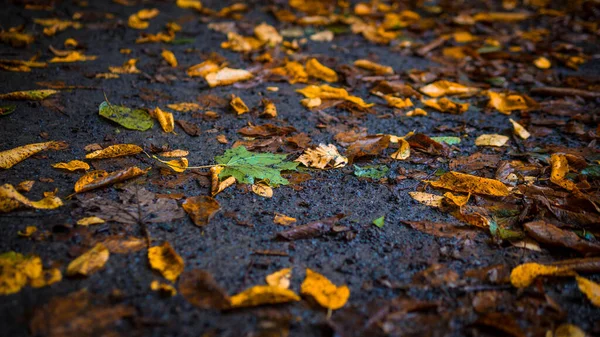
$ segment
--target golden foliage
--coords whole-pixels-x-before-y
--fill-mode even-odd
[[[385,66],[365,59],[355,60],[354,65],[357,67],[371,71],[378,75],[390,75],[394,73],[394,72],[393,68],[389,66]]]
[[[198,226],[203,226],[207,225],[212,218],[220,209],[220,205],[217,200],[211,197],[205,196],[194,196],[186,199],[182,206],[185,211],[191,218],[194,223]]]
[[[489,146],[500,147],[505,145],[509,139],[509,137],[503,135],[495,134],[485,134],[477,137],[475,141],[475,145],[480,146]]]
[[[506,196],[510,193],[507,187],[500,181],[493,179],[485,178],[458,172],[450,171],[441,176],[441,178],[437,181],[431,181],[430,185],[434,187],[447,189],[452,191],[459,192],[479,194],[494,196]]]
[[[122,170],[109,173],[105,171],[101,170],[90,171],[80,178],[76,183],[74,189],[76,193],[86,192],[97,188],[101,188],[145,174],[148,170],[142,170],[137,167],[130,167]]]
[[[88,276],[96,272],[102,268],[108,260],[110,255],[109,251],[102,243],[98,243],[91,249],[81,255],[69,263],[66,273],[69,276],[74,276],[79,275],[84,276]]]
[[[425,99],[420,100],[425,106],[430,107],[439,111],[452,114],[461,114],[467,111],[468,107],[469,107],[469,103],[464,103],[454,102],[448,99],[449,98],[441,97],[443,98]]]
[[[234,69],[226,67],[215,72],[212,72],[206,75],[205,78],[210,87],[229,85],[238,82],[247,80],[252,78],[254,76],[249,71],[242,69]]]
[[[161,273],[163,277],[172,282],[174,282],[183,271],[184,269],[184,261],[171,246],[170,243],[165,241],[162,245],[152,247],[148,249],[148,259],[151,267]]]
[[[90,168],[89,164],[86,163],[82,161],[76,160],[74,160],[67,163],[62,162],[60,163],[52,164],[52,167],[55,168],[60,169],[64,169],[69,171],[84,170],[89,170]]]
[[[137,145],[133,144],[115,144],[117,145],[112,145],[100,150],[95,151],[87,154],[85,159],[102,159],[119,157],[133,155],[143,152],[143,149]]]
[[[18,292],[27,284],[28,280],[39,278],[42,274],[42,263],[40,258],[36,256],[26,256],[12,251],[0,254],[0,295],[6,295],[16,293]]]
[[[174,118],[172,113],[166,112],[161,109],[157,106],[152,112],[152,114],[159,122],[163,131],[169,133],[169,132],[173,132],[174,128]]]
[[[231,307],[233,308],[250,307],[268,304],[274,304],[291,302],[300,300],[299,296],[291,290],[277,286],[265,285],[257,285],[230,297]]]
[[[576,276],[576,280],[579,288],[582,293],[584,293],[594,306],[600,307],[600,284],[594,282],[590,280],[580,276]]]
[[[205,77],[209,74],[218,72],[221,68],[219,64],[212,60],[207,60],[203,62],[190,67],[186,71],[187,75],[191,77]]]
[[[149,28],[149,22],[147,21],[157,16],[161,12],[157,9],[153,8],[154,9],[143,9],[131,15],[128,20],[128,27],[135,29],[140,29],[138,30]]]
[[[178,66],[178,62],[173,52],[170,51],[166,49],[163,49],[161,53],[162,58],[172,67],[174,68]]]
[[[339,168],[343,167],[348,163],[348,159],[340,154],[337,149],[335,145],[331,144],[328,145],[321,144],[315,149],[306,149],[304,153],[298,158],[295,161],[299,162],[308,167],[323,169],[328,168]]]
[[[54,193],[48,192],[44,192],[44,198],[38,201],[32,201],[18,192],[11,184],[5,184],[0,187],[0,212],[8,212],[23,207],[28,207],[38,209],[55,209],[63,205],[61,199],[55,196]]]
[[[285,268],[271,274],[267,276],[265,280],[268,285],[273,286],[289,289],[291,276],[292,276],[292,268]]]
[[[323,65],[315,58],[310,58],[306,63],[306,71],[309,76],[328,82],[338,82],[338,76],[336,72],[332,69]]]
[[[86,217],[82,218],[77,221],[77,225],[83,226],[87,226],[105,223],[105,220],[101,218],[96,216],[91,216],[93,217]]]
[[[4,169],[8,169],[20,162],[39,152],[52,149],[53,150],[60,150],[66,148],[67,146],[66,142],[57,141],[49,141],[51,142],[38,143],[30,144],[7,150],[0,152],[0,168]]]
[[[232,98],[230,102],[230,106],[233,108],[237,115],[240,115],[245,113],[249,111],[249,109],[240,97],[232,95]]]
[[[478,88],[468,87],[457,83],[444,80],[440,80],[430,84],[421,88],[420,91],[425,94],[432,97],[438,97],[446,95],[472,95],[478,92],[479,90]]]
[[[306,277],[301,286],[301,293],[309,296],[315,300],[320,305],[325,308],[333,310],[339,309],[345,305],[350,295],[350,291],[348,287],[344,285],[339,287],[335,285],[324,276],[307,268],[306,271]]]
[[[533,283],[537,277],[544,276],[570,276],[574,275],[574,272],[567,268],[558,266],[549,266],[536,263],[525,263],[516,267],[511,271],[510,278],[511,283],[514,287],[521,288],[527,287]]]

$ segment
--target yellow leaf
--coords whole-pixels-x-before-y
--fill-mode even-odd
[[[338,82],[338,75],[334,70],[323,65],[315,58],[310,58],[306,63],[306,71],[309,76],[328,82]]]
[[[254,32],[256,36],[259,40],[267,43],[272,46],[280,43],[283,41],[283,37],[277,32],[276,28],[263,22],[259,25],[254,28]]]
[[[212,60],[207,60],[203,62],[190,67],[186,71],[187,75],[191,77],[205,77],[211,73],[218,72],[221,68],[218,63]]]
[[[290,217],[286,215],[277,213],[276,212],[273,221],[275,222],[273,223],[284,226],[288,226],[296,222],[297,221],[296,218]]]
[[[510,280],[512,285],[517,288],[523,288],[527,287],[533,283],[538,276],[571,276],[575,273],[568,268],[556,266],[548,266],[536,263],[525,263],[516,267],[511,271]]]
[[[148,249],[148,258],[151,267],[161,273],[163,277],[172,282],[174,282],[183,271],[184,269],[184,260],[177,253],[168,242],[164,242],[161,246],[155,246]]]
[[[14,30],[12,27],[9,31],[0,31],[0,40],[1,42],[9,44],[14,47],[23,47],[28,45],[34,42],[35,40],[34,36],[30,34],[25,33]]]
[[[67,38],[64,42],[64,46],[66,47],[70,47],[74,48],[78,46],[78,42],[75,39],[71,38]]]
[[[23,181],[17,185],[16,189],[20,192],[29,192],[32,188],[35,182],[36,181],[30,180],[25,180],[27,181]]]
[[[62,201],[52,193],[46,192],[44,198],[38,201],[32,201],[21,194],[10,184],[5,184],[0,187],[0,212],[9,212],[13,210],[24,206],[37,209],[55,209],[63,205]]]
[[[123,156],[134,155],[143,152],[142,148],[134,144],[115,144],[117,145],[112,145],[100,150],[95,151],[87,154],[85,159],[102,159],[119,157]]]
[[[400,143],[400,147],[397,151],[390,155],[391,158],[398,160],[404,160],[410,157],[410,146],[408,142],[403,138],[399,138],[398,141]]]
[[[276,286],[264,285],[257,285],[235,295],[230,298],[232,308],[249,307],[270,304],[286,303],[300,300],[300,297],[292,291],[288,289]]]
[[[67,63],[85,61],[92,61],[97,59],[97,56],[85,55],[78,51],[69,51],[68,54],[62,57],[57,56],[48,61],[50,63]]]
[[[582,293],[584,293],[594,306],[600,307],[600,284],[594,282],[583,277],[576,276],[576,280],[579,288]]]
[[[327,145],[321,144],[315,149],[306,149],[304,153],[298,158],[294,160],[303,164],[308,167],[323,169],[328,168],[339,168],[343,167],[348,163],[348,159],[340,154],[339,153],[335,145],[331,144]]]
[[[422,204],[432,207],[439,208],[442,206],[442,202],[444,198],[443,196],[422,192],[409,192],[408,194],[415,200]]]
[[[168,104],[167,106],[168,108],[179,112],[183,112],[196,111],[202,110],[202,108],[198,103],[188,102],[184,102],[182,103]]]
[[[310,109],[315,108],[321,105],[322,104],[322,100],[321,99],[317,97],[318,98],[306,98],[301,100],[301,104],[307,108]]]
[[[189,155],[189,151],[185,150],[177,149],[178,150],[174,150],[165,152],[161,152],[159,155],[163,157],[183,157]]]
[[[480,146],[491,146],[500,147],[505,145],[509,139],[509,137],[503,135],[495,134],[485,134],[478,137],[477,137],[475,141],[475,145]]]
[[[504,93],[497,93],[492,91],[488,91],[487,93],[489,97],[488,107],[493,108],[506,115],[510,115],[512,111],[519,110],[527,110],[534,107],[537,103],[532,99],[527,96],[523,95]]]
[[[430,107],[442,112],[453,114],[461,114],[465,112],[469,108],[469,103],[463,103],[453,102],[447,98],[443,97],[436,99],[422,99],[421,101],[425,106]]]
[[[52,165],[53,168],[62,169],[69,170],[67,171],[85,170],[89,170],[90,168],[89,164],[86,163],[82,161],[76,160],[74,160],[67,163],[61,162],[62,163],[57,163]]]
[[[404,99],[392,96],[393,95],[385,95],[384,98],[387,102],[390,107],[398,108],[400,109],[413,106],[413,104],[409,97]]]
[[[210,87],[229,85],[238,82],[247,80],[252,78],[254,76],[249,71],[241,69],[234,69],[226,67],[215,72],[212,72],[206,75],[205,78]]]
[[[144,29],[148,28],[149,24],[148,20],[149,20],[155,17],[160,13],[158,9],[143,9],[131,15],[128,20],[128,27],[135,29]]]
[[[514,133],[520,137],[522,139],[526,139],[530,137],[531,135],[522,125],[516,122],[512,119],[509,119],[512,124],[514,129]]]
[[[473,20],[478,21],[490,22],[497,21],[509,22],[520,21],[524,20],[530,17],[530,14],[525,12],[484,12],[482,13],[478,13],[473,16]]]
[[[77,221],[77,225],[83,226],[87,226],[105,223],[105,220],[101,218],[94,216],[90,217],[86,217],[82,218]]]
[[[249,109],[240,97],[232,95],[233,96],[231,101],[230,102],[230,106],[234,109],[238,116],[239,115],[243,114],[249,111]]]
[[[446,192],[444,195],[444,201],[448,202],[456,206],[461,207],[467,204],[470,198],[470,193],[466,195],[454,195],[454,194],[450,192]]]
[[[533,62],[536,67],[540,69],[548,69],[551,67],[551,63],[547,58],[543,57],[540,57],[536,59]]]
[[[52,268],[43,270],[39,277],[35,278],[31,278],[29,281],[29,285],[34,288],[39,288],[47,286],[62,281],[62,274],[59,268]]]
[[[406,116],[410,117],[417,116],[427,116],[427,112],[424,110],[420,108],[416,108],[416,109],[409,111],[406,114]]]
[[[0,152],[0,168],[7,169],[11,168],[18,163],[39,152],[51,149],[54,150],[60,150],[66,148],[67,144],[64,142],[54,141],[49,142],[39,143],[26,145]]]
[[[40,277],[42,274],[42,263],[40,258],[36,256],[29,256],[27,257],[19,253],[11,252],[13,251],[0,254],[0,295],[6,295],[19,292],[27,283],[28,279],[34,279]]]
[[[0,94],[0,100],[22,100],[39,101],[43,100],[52,95],[59,93],[59,90],[47,89],[39,90],[20,91],[12,92],[4,94]],[[43,144],[45,143],[40,143]]]
[[[473,175],[450,171],[441,176],[441,178],[437,181],[431,181],[430,185],[434,187],[447,189],[452,191],[459,192],[479,194],[495,196],[506,196],[510,193],[507,187],[502,182],[497,180],[475,176]]]
[[[552,154],[550,159],[551,169],[551,175],[550,179],[553,183],[558,185],[570,191],[576,190],[577,188],[575,183],[565,178],[569,171],[568,161],[565,155],[561,154]]]
[[[354,103],[362,107],[367,108],[372,106],[375,104],[368,104],[364,102],[361,98],[354,96],[350,96],[346,90],[342,88],[337,88],[327,85],[315,86],[317,85],[309,85],[302,89],[295,90],[308,98],[315,99],[313,98],[328,99],[341,99],[349,101]]]
[[[361,60],[356,60],[354,63],[355,66],[361,68],[374,72],[375,74],[382,75],[389,75],[394,73],[394,71],[392,67],[379,64],[365,59],[359,59]]]
[[[101,170],[90,171],[80,178],[76,183],[74,189],[76,193],[86,192],[97,188],[101,188],[145,174],[148,170],[142,170],[136,167],[132,167],[117,171],[111,173]]]
[[[350,289],[346,286],[336,286],[324,276],[307,268],[306,271],[306,277],[301,286],[301,293],[311,297],[320,305],[325,308],[333,310],[339,309],[345,305],[350,295]]]
[[[170,50],[163,49],[161,53],[162,58],[172,67],[174,68],[177,67],[178,63],[176,58],[173,52],[169,51]]]
[[[282,288],[289,289],[292,272],[292,268],[285,268],[266,276],[266,283],[270,286],[280,287]]]
[[[137,59],[129,59],[129,60],[125,62],[122,66],[119,67],[115,66],[110,66],[108,67],[110,72],[116,74],[130,74],[141,73],[141,71],[136,67]]]
[[[17,232],[18,235],[22,237],[29,237],[35,233],[36,231],[37,233],[37,227],[35,226],[27,226],[25,230]]]
[[[201,1],[197,0],[176,0],[176,5],[181,8],[188,9],[193,9],[199,11],[202,9],[202,5]]]
[[[334,33],[329,30],[325,30],[314,34],[310,36],[311,41],[324,42],[330,42],[332,41],[334,37]]]
[[[256,194],[263,197],[267,198],[271,198],[273,195],[273,190],[268,184],[262,183],[256,183],[252,185],[252,191]]]
[[[235,184],[236,180],[233,176],[229,177],[222,181],[220,181],[219,174],[224,168],[221,166],[216,166],[211,168],[210,167],[211,177],[211,194],[213,197],[225,189]]]
[[[220,205],[218,201],[211,197],[207,196],[197,196],[193,197],[188,197],[182,205],[182,207],[184,210],[191,218],[195,225],[200,226],[204,226],[208,224],[212,218],[220,209]]]
[[[478,92],[479,90],[478,88],[468,87],[457,83],[444,80],[440,80],[423,87],[419,90],[423,93],[432,97],[438,97],[446,95],[472,95]]]
[[[151,282],[150,286],[151,290],[156,291],[169,296],[173,296],[177,294],[176,290],[172,285],[160,282],[156,280],[155,280]]]
[[[172,42],[175,38],[175,33],[171,31],[166,32],[168,33],[161,32],[155,33],[157,34],[142,33],[142,35],[135,40],[136,44],[151,43],[168,43]]]
[[[174,128],[174,119],[173,114],[168,112],[164,112],[163,110],[158,107],[156,107],[152,112],[152,114],[159,122],[163,131],[169,133],[169,132],[173,132]]]
[[[174,171],[179,173],[184,172],[187,168],[189,164],[187,158],[179,158],[181,159],[177,159],[169,161],[162,161],[163,163],[167,165]]]
[[[308,75],[304,68],[304,67],[301,63],[294,61],[290,62],[286,62],[285,67],[285,71],[289,78],[289,83],[293,84],[296,83],[306,83],[308,79]]]
[[[88,276],[96,272],[102,268],[108,260],[110,254],[108,250],[102,243],[98,243],[91,249],[81,255],[69,263],[67,268],[66,275],[70,276],[74,276],[78,275],[83,276]]]
[[[547,331],[546,336],[547,337],[586,337],[586,333],[580,328],[578,326],[566,323],[564,323],[557,327],[553,335],[551,331]]]

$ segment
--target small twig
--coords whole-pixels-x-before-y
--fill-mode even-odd
[[[572,88],[558,87],[539,87],[531,89],[530,93],[534,95],[551,96],[559,97],[570,96],[578,96],[583,98],[590,99],[600,98],[600,92],[591,91]]]

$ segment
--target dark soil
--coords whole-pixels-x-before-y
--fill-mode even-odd
[[[409,179],[395,181],[399,168],[433,175],[438,170],[447,170],[447,163],[422,164],[389,160],[383,157],[358,162],[388,164],[392,175],[387,184],[356,178],[350,168],[324,171],[309,171],[313,179],[301,184],[301,191],[285,186],[276,189],[272,199],[264,199],[240,187],[229,188],[215,197],[223,208],[206,227],[198,228],[186,217],[178,221],[148,225],[154,242],[169,241],[186,262],[186,271],[197,268],[209,271],[230,294],[263,282],[266,275],[284,267],[294,267],[293,288],[298,289],[307,267],[322,273],[337,284],[347,284],[352,291],[348,306],[367,312],[398,296],[441,302],[438,319],[424,321],[430,336],[495,335],[474,325],[479,315],[470,307],[478,287],[500,291],[505,298],[516,301],[536,290],[517,291],[509,286],[482,283],[472,287],[413,287],[412,276],[437,263],[463,276],[467,270],[502,264],[512,267],[528,261],[547,262],[580,256],[565,250],[532,251],[494,242],[486,231],[481,230],[468,240],[435,237],[404,226],[402,220],[421,220],[458,223],[454,217],[415,202],[407,193],[416,190],[419,180]],[[38,53],[49,57],[48,45],[60,48],[68,36],[87,46],[86,55],[98,55],[97,61],[57,64],[28,73],[0,72],[0,92],[36,89],[36,82],[55,81],[91,88],[61,91],[59,98],[62,113],[35,102],[18,102],[16,112],[0,119],[0,150],[48,140],[67,140],[68,150],[45,152],[0,173],[0,183],[16,185],[23,180],[37,180],[28,196],[35,201],[46,191],[57,189],[61,199],[70,194],[80,174],[66,173],[51,168],[49,164],[85,158],[84,145],[130,143],[148,148],[152,145],[189,150],[190,165],[208,165],[241,137],[236,131],[249,123],[263,124],[256,111],[237,117],[226,108],[215,108],[222,117],[214,121],[191,117],[191,113],[175,113],[176,118],[196,122],[204,132],[198,137],[190,137],[178,128],[175,134],[166,134],[157,127],[147,132],[127,131],[98,116],[98,105],[107,97],[114,104],[148,109],[176,102],[193,101],[199,96],[209,94],[225,97],[235,92],[251,107],[258,107],[262,96],[274,100],[279,113],[277,124],[292,126],[310,136],[313,144],[335,143],[332,133],[316,127],[320,122],[317,114],[304,109],[295,90],[300,86],[282,82],[261,84],[245,90],[228,86],[211,88],[201,79],[189,79],[184,68],[202,61],[201,57],[215,51],[225,57],[233,68],[248,68],[250,63],[243,55],[219,48],[225,36],[209,29],[190,12],[163,1],[144,2],[143,8],[157,7],[162,13],[152,21],[150,32],[157,31],[169,21],[185,16],[193,16],[179,36],[194,39],[191,44],[165,46],[177,55],[180,67],[173,70],[166,67],[159,55],[164,44],[133,44],[139,32],[126,27],[126,18],[143,5],[127,7],[108,1],[91,1],[85,10],[69,2],[59,3],[52,12],[22,10],[22,5],[5,2],[0,17],[2,29],[24,24],[28,31],[41,32],[31,18],[50,16],[70,17],[75,11],[110,12],[125,23],[111,29],[101,28],[70,29],[51,37],[40,38],[26,49],[0,48],[0,57],[26,59]],[[41,290],[27,287],[15,295],[3,296],[0,302],[0,323],[3,336],[28,336],[28,323],[34,309],[54,298],[84,288],[99,296],[107,296],[117,289],[123,292],[119,302],[134,305],[137,315],[119,322],[115,329],[123,335],[166,336],[256,336],[265,307],[231,311],[199,310],[179,295],[165,299],[149,289],[150,281],[162,278],[149,268],[145,250],[129,254],[112,254],[104,269],[87,278],[67,279]],[[0,252],[12,251],[39,255],[46,265],[64,266],[81,252],[82,231],[74,223],[85,214],[75,198],[54,211],[21,211],[0,215]],[[440,126],[473,128],[478,133],[510,133],[506,116],[478,108],[486,104],[473,99],[471,108],[462,116],[431,112],[424,118],[377,118],[394,110],[381,104],[376,112],[354,120],[346,111],[328,110],[344,122],[356,120],[371,133],[402,135],[414,130],[432,136],[453,136],[457,133],[435,129]],[[544,282],[543,289],[564,312],[547,320],[522,319],[509,303],[504,309],[514,315],[523,329],[537,333],[568,321],[587,331],[599,333],[600,310],[592,305],[570,280],[554,279]],[[439,66],[419,56],[402,56],[388,47],[375,45],[354,34],[343,34],[330,43],[307,43],[303,53],[333,57],[338,64],[349,64],[360,58],[377,58],[380,63],[392,66],[396,73]],[[299,225],[341,213],[347,216],[339,223],[351,228],[354,238],[344,233],[291,242],[274,240],[275,234],[283,229],[272,221],[274,212],[297,218]],[[273,307],[291,314],[290,336],[330,336],[333,332],[326,322],[327,312],[304,302]],[[202,175],[192,175],[191,180],[169,189],[157,167],[144,176],[131,182],[158,193],[182,193],[186,196],[209,195],[209,187]],[[139,58],[138,67],[145,73],[107,80],[89,78],[85,75],[106,72],[108,66],[120,65],[129,58]],[[158,165],[141,154],[132,158],[106,160],[92,163],[96,169],[114,170],[134,165],[145,167]],[[282,28],[265,10],[265,5],[252,2],[243,20],[253,25],[265,21]],[[553,133],[542,140],[546,143],[581,148],[588,143],[562,133]],[[575,71],[562,68],[556,72],[598,79],[600,66],[594,59]],[[15,235],[30,224],[53,233],[48,240],[36,241]],[[465,138],[458,148],[460,156],[477,152],[474,137]],[[118,231],[122,225],[108,224],[88,228],[94,236]],[[332,321],[350,326],[354,323],[347,309],[333,313]],[[91,192],[96,195],[117,200],[118,189],[112,187]],[[175,75],[178,79],[166,84],[148,80],[158,73]],[[281,250],[290,256],[266,256],[253,253],[262,250]],[[358,86],[353,94],[373,102],[365,86]],[[372,220],[385,214],[385,226],[381,229],[371,225]],[[210,1],[203,4],[216,10],[226,5],[222,2]],[[225,214],[233,211],[241,221],[254,227],[243,226]],[[221,144],[214,137],[224,134],[231,143]],[[140,98],[140,93],[149,91],[154,101]],[[132,55],[119,54],[120,48],[132,48]],[[279,86],[279,92],[266,91],[267,86]],[[141,235],[134,225],[126,230]],[[511,158],[504,150],[503,159]]]

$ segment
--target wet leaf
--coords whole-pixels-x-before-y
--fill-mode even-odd
[[[569,172],[569,164],[567,159],[565,155],[561,154],[552,154],[550,158],[551,170],[551,174],[550,178],[551,182],[560,186],[567,190],[572,191],[577,189],[575,183],[567,179],[566,176]]]
[[[575,274],[569,268],[557,266],[551,266],[534,263],[526,263],[518,266],[513,269],[510,276],[510,280],[512,285],[517,288],[523,288],[527,287],[533,283],[537,277],[544,276],[572,276]]]
[[[254,28],[254,32],[256,36],[259,40],[264,42],[271,46],[281,43],[283,41],[283,37],[277,32],[276,28],[263,22],[259,25]]]
[[[306,71],[309,76],[328,82],[338,82],[338,75],[334,70],[327,67],[323,65],[315,58],[310,58],[306,63]]]
[[[440,98],[434,99],[422,99],[421,101],[425,106],[430,107],[439,111],[452,114],[461,114],[467,111],[468,107],[469,107],[469,103],[461,103],[452,101],[444,97]]]
[[[7,295],[17,293],[27,284],[28,280],[39,278],[42,274],[42,263],[40,258],[36,256],[26,256],[12,251],[0,254],[0,295]]]
[[[252,184],[252,189],[253,193],[266,198],[271,198],[273,195],[273,189],[268,185],[264,183],[259,183]]]
[[[106,187],[127,180],[140,176],[146,173],[146,170],[142,170],[137,167],[132,167],[110,173],[101,170],[91,171],[82,176],[76,183],[74,187],[75,192],[78,193],[86,192],[94,189]]]
[[[468,87],[457,83],[444,80],[440,80],[430,84],[421,88],[420,91],[425,94],[432,97],[437,97],[449,95],[457,95],[468,96],[476,94],[479,90],[478,88]]]
[[[263,285],[257,285],[235,295],[231,296],[231,308],[251,307],[269,304],[275,304],[299,301],[300,297],[291,290],[277,286]]]
[[[148,259],[152,269],[159,271],[163,277],[172,282],[174,282],[184,270],[184,261],[171,246],[170,243],[165,241],[162,245],[152,247],[148,249]]]
[[[185,211],[190,217],[194,223],[198,226],[205,226],[209,223],[212,218],[220,209],[220,205],[217,200],[211,197],[205,196],[198,196],[192,197],[186,199],[182,206]]]
[[[222,181],[219,177],[224,168],[221,166],[217,166],[210,168],[211,176],[211,196],[215,197],[214,196],[221,192],[225,189],[235,184],[237,180],[232,176],[227,178]]]
[[[371,165],[360,167],[353,164],[354,170],[354,175],[358,177],[370,178],[378,180],[387,176],[389,172],[389,167],[382,165]]]
[[[374,105],[365,103],[360,97],[354,96],[349,95],[345,89],[332,87],[328,85],[323,85],[319,86],[313,85],[309,85],[302,89],[295,90],[307,98],[313,99],[318,98],[323,100],[330,99],[340,99],[352,102],[363,108],[368,108]]]
[[[99,112],[100,116],[104,117],[114,122],[115,122],[128,129],[141,131],[145,131],[152,128],[154,126],[154,122],[149,114],[143,110],[139,109],[132,109],[127,107],[110,105],[108,102],[102,102],[99,107]]]
[[[549,245],[573,249],[583,254],[591,253],[592,254],[600,254],[600,244],[588,241],[582,239],[573,232],[566,230],[564,230],[554,225],[541,220],[525,223],[523,226],[529,235],[538,242]]]
[[[141,250],[147,248],[147,242],[145,239],[134,237],[129,237],[113,236],[105,239],[102,242],[111,253],[120,254],[127,254],[132,252],[136,252]]]
[[[188,302],[202,309],[227,309],[230,305],[230,298],[224,289],[220,286],[217,283],[209,272],[202,270],[195,269],[190,271],[184,272],[181,276],[179,282],[179,291]]]
[[[576,280],[579,288],[581,292],[585,294],[586,296],[596,307],[600,307],[600,284],[597,283],[585,278],[580,276],[576,276]]]
[[[394,71],[392,67],[379,64],[365,59],[355,60],[354,64],[356,67],[365,69],[373,72],[378,75],[389,75],[394,73]]]
[[[110,254],[108,250],[102,243],[98,243],[92,248],[81,255],[77,258],[70,262],[67,268],[66,275],[71,276],[88,276],[93,274],[102,268],[108,260]]]
[[[501,182],[497,180],[451,171],[446,173],[437,181],[430,182],[431,186],[451,190],[457,192],[471,193],[495,196],[506,196],[510,193],[507,187]]]
[[[199,136],[202,132],[201,128],[196,124],[183,120],[176,120],[177,124],[183,129],[185,133],[191,136],[195,137]]]
[[[161,57],[172,67],[175,68],[178,66],[178,62],[173,52],[170,51],[166,49],[163,49],[161,53]]]
[[[291,241],[303,239],[307,239],[316,237],[324,235],[332,232],[335,225],[338,221],[345,216],[339,213],[338,215],[331,217],[311,222],[307,224],[303,225],[296,226],[290,229],[283,231],[277,233],[277,237],[285,239]]]
[[[45,99],[60,92],[61,91],[50,89],[43,90],[38,90],[20,91],[12,92],[4,94],[0,94],[0,100],[17,100],[36,101],[40,101]]]
[[[236,113],[238,115],[240,115],[249,112],[249,109],[240,97],[236,96],[233,96],[230,105]]]
[[[540,69],[548,69],[551,67],[551,63],[547,58],[543,57],[540,57],[536,59],[533,62],[536,67]]]
[[[323,307],[332,310],[337,310],[345,305],[350,295],[350,291],[348,287],[344,285],[342,286],[336,286],[324,276],[307,268],[306,271],[306,277],[301,286],[301,293],[310,297]]]
[[[205,78],[210,87],[229,85],[235,83],[248,80],[254,77],[249,71],[241,69],[234,69],[226,67],[215,72],[208,73]]]
[[[155,280],[151,282],[150,287],[151,290],[155,291],[170,297],[176,295],[177,291],[174,286]]]
[[[54,57],[47,62],[52,63],[66,63],[79,62],[92,61],[97,59],[97,56],[89,55],[84,55],[83,53],[76,51],[69,51],[66,55],[61,57],[59,56]]]
[[[385,216],[382,216],[372,221],[372,224],[379,228],[383,228],[385,223]]]
[[[269,275],[265,277],[266,283],[270,286],[279,287],[289,289],[291,277],[292,277],[292,268],[284,268]]]
[[[505,145],[508,141],[509,137],[503,135],[495,134],[485,134],[477,137],[475,141],[475,145],[480,146],[488,146],[501,147]]]
[[[23,207],[27,207],[37,209],[55,209],[63,205],[63,203],[60,198],[55,196],[52,192],[44,192],[44,198],[38,201],[32,201],[18,192],[11,184],[5,184],[0,187],[0,213],[5,213]]]
[[[32,188],[35,182],[36,181],[30,180],[25,180],[27,181],[23,181],[16,186],[17,191],[22,192],[29,192]]]
[[[112,145],[100,150],[95,151],[87,154],[85,159],[102,159],[133,155],[143,152],[142,148],[134,144],[118,144],[116,145]]]
[[[385,149],[389,146],[391,136],[387,135],[368,136],[364,138],[358,140],[349,145],[345,153],[348,159],[351,164],[356,158],[367,156],[374,156],[378,155]]]
[[[93,216],[92,217],[88,217],[82,218],[77,221],[77,225],[83,226],[87,226],[105,223],[105,220],[99,217]]]
[[[167,107],[172,110],[174,110],[180,112],[185,112],[198,111],[202,110],[202,105],[201,107],[198,103],[190,102],[182,102],[180,103],[168,104]]]
[[[193,9],[199,12],[202,8],[202,4],[200,0],[176,0],[176,5],[181,8],[189,9]]]
[[[296,131],[296,129],[292,127],[281,127],[271,124],[264,124],[262,125],[257,125],[247,126],[242,128],[238,130],[238,133],[242,135],[247,137],[264,138],[270,138],[276,136],[285,136]]]
[[[320,144],[317,148],[313,149],[306,149],[304,153],[298,158],[295,161],[299,162],[308,167],[323,169],[330,168],[339,168],[343,167],[348,163],[348,159],[344,156],[340,155],[335,145],[331,144],[328,145]]]
[[[500,93],[489,91],[487,93],[489,97],[488,107],[493,108],[506,115],[510,115],[512,111],[519,110],[528,110],[536,106],[536,102],[527,96],[523,95],[506,93]]]
[[[522,125],[516,122],[512,119],[510,119],[510,121],[512,124],[514,129],[514,133],[522,139],[528,139],[531,135]]]
[[[262,113],[258,116],[265,118],[276,118],[277,116],[277,110],[275,105],[272,101],[267,99],[263,99],[262,102],[264,109]]]
[[[84,170],[89,170],[90,168],[89,164],[86,163],[82,161],[76,160],[74,160],[67,163],[62,162],[60,163],[52,164],[52,167],[55,168],[60,169],[64,169],[70,171]]]
[[[61,150],[67,148],[68,146],[65,142],[59,141],[51,141],[49,142],[30,144],[7,150],[0,152],[0,168],[4,169],[8,169],[20,162],[39,152],[49,150]]]

